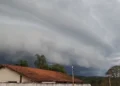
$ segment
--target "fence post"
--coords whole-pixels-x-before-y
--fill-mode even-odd
[[[111,81],[110,77],[108,77],[109,79],[109,86],[111,86]]]

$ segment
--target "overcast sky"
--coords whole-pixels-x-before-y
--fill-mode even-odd
[[[49,62],[62,63],[60,64],[69,65],[77,65],[82,67],[91,68],[106,69],[113,65],[120,64],[119,62],[120,56],[120,24],[120,0],[0,0],[0,52],[4,52],[8,53],[13,56],[5,58],[8,60],[14,60],[19,58],[22,56],[16,56],[17,52],[26,52],[32,55],[36,54],[36,53],[40,54],[44,54],[47,58]]]

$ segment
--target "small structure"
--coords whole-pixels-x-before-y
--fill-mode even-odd
[[[40,69],[27,67],[18,66],[10,65],[0,65],[0,82],[11,83],[72,83],[72,77],[66,74],[65,74],[58,72],[47,70]],[[74,81],[74,83],[77,83],[81,84],[83,82],[80,80],[75,78]]]

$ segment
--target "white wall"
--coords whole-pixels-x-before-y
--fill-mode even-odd
[[[32,83],[28,84],[20,84],[12,83],[14,84],[10,83],[12,84],[8,83],[0,83],[0,86],[72,86],[72,84],[37,84],[33,83],[32,85]],[[92,86],[89,84],[76,84],[73,86]]]
[[[0,82],[4,82],[13,81],[17,81],[19,84],[20,80],[20,75],[17,73],[7,68],[3,68],[1,69],[0,70]],[[22,82],[29,82],[29,78],[28,80],[27,78],[23,76],[22,78]]]

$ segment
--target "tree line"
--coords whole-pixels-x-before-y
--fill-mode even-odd
[[[35,57],[36,55],[36,60],[34,62],[34,66],[37,68],[42,69],[55,71],[59,72],[66,73],[64,66],[56,63],[56,64],[49,65],[47,61],[45,56],[43,55],[36,54]],[[22,59],[18,61],[15,65],[27,67],[29,66],[28,62],[29,61],[25,60]]]
[[[93,86],[109,86],[109,79],[110,76],[111,82],[111,86],[120,86],[120,81],[119,83],[120,79],[120,66],[119,65],[115,65],[117,66],[114,66],[109,69],[108,70],[106,73],[106,75],[110,75],[109,76],[109,77],[86,77],[77,76],[75,77],[79,78],[85,82],[83,83],[89,83]],[[45,56],[43,55],[36,54],[35,56],[36,58],[34,62],[34,66],[37,68],[48,70],[56,71],[59,72],[66,73],[64,66],[59,64],[55,64],[49,65],[47,61]],[[29,67],[28,61],[23,59],[19,60],[15,65],[24,66],[25,67]]]
[[[120,86],[120,81],[119,83],[120,79],[120,66],[118,65],[116,65],[108,69],[106,73],[105,72],[106,76],[102,77],[94,77],[96,76],[92,77],[88,77],[80,76],[75,76],[77,77],[84,81],[84,83],[90,83],[91,85],[92,86]]]

